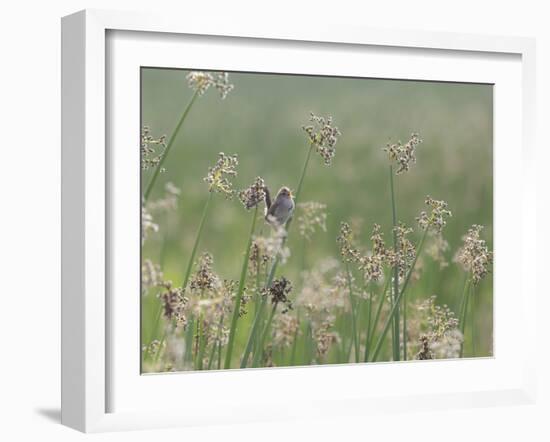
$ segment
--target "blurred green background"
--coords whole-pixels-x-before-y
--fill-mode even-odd
[[[492,157],[493,94],[491,85],[240,73],[229,73],[235,88],[223,101],[213,87],[196,101],[164,165],[166,169],[159,177],[150,200],[162,196],[165,182],[170,181],[182,189],[178,210],[168,219],[157,219],[161,229],[144,246],[143,257],[161,263],[166,278],[181,283],[208,190],[203,178],[221,151],[239,156],[239,174],[234,181],[236,188],[245,188],[257,176],[262,176],[273,193],[283,184],[296,189],[309,144],[301,126],[307,124],[310,112],[323,116],[331,115],[342,133],[332,165],[328,168],[317,154],[312,157],[300,201],[318,201],[327,205],[327,233],[316,232],[307,249],[306,264],[311,267],[328,256],[339,257],[336,241],[340,221],[362,221],[358,239],[366,245],[373,222],[381,224],[387,240],[391,244],[391,210],[387,156],[382,150],[388,141],[407,141],[412,132],[418,132],[423,140],[417,151],[417,163],[395,180],[398,218],[409,225],[415,225],[415,218],[424,207],[425,195],[447,201],[453,215],[443,233],[450,245],[447,255],[450,265],[442,270],[427,257],[424,263],[424,275],[411,289],[409,299],[422,299],[435,294],[439,304],[447,304],[457,313],[464,276],[462,269],[452,261],[463,235],[473,223],[486,226],[483,235],[492,251],[493,200]],[[229,201],[216,194],[198,253],[206,250],[213,253],[216,271],[224,278],[238,279],[251,216],[237,200]],[[150,126],[153,137],[171,134],[182,112],[192,95],[185,78],[189,71],[152,68],[142,68],[142,125]],[[492,278],[490,274],[477,288],[476,338],[477,354],[492,355]],[[303,257],[300,237],[294,225],[287,241],[293,255],[279,271],[293,281],[298,281]],[[149,181],[150,172],[143,172],[142,185]],[[148,312],[145,308],[143,326],[147,327]],[[416,230],[412,239],[418,240],[420,234]]]

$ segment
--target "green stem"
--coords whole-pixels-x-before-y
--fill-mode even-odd
[[[252,366],[254,367],[258,367],[261,361],[263,353],[266,338],[269,332],[277,307],[277,302],[273,306],[269,316],[267,322],[261,335],[258,347],[258,351],[254,354]]]
[[[166,148],[163,153],[158,164],[157,165],[144,193],[143,198],[144,204],[148,199],[153,188],[160,171],[169,152],[173,145],[181,127],[186,118],[198,95],[198,91],[195,91],[183,112],[178,122],[174,131],[167,144]]]
[[[376,313],[373,321],[372,326],[369,330],[367,342],[365,352],[365,356],[364,361],[368,363],[368,358],[374,334],[378,325],[381,314],[382,309],[386,295],[388,289],[391,281],[391,271],[390,274],[387,278],[384,288],[380,296],[380,298]]]
[[[353,297],[352,278],[351,273],[348,262],[346,262],[346,267],[348,286],[349,297],[351,309],[351,320],[353,343],[355,358],[356,362],[359,362],[360,357],[359,356],[359,346],[357,333],[356,314],[355,305]]]
[[[296,353],[298,337],[299,332],[300,328],[300,319],[298,315],[297,320],[297,325],[296,330],[294,334],[292,348],[290,357],[289,366],[293,366],[295,362]]]
[[[204,322],[201,314],[200,313],[197,328],[198,338],[197,361],[197,366],[198,370],[203,370],[204,349],[205,345],[204,344]]]
[[[470,295],[472,299],[471,308],[471,329],[472,351],[472,357],[475,357],[476,353],[476,345],[475,338],[476,340],[475,325],[475,313],[476,309],[477,299],[475,295],[475,286],[471,285],[471,295]]]
[[[225,358],[224,367],[226,369],[230,368],[231,360],[235,337],[237,323],[239,316],[241,301],[244,289],[252,240],[255,229],[258,211],[258,206],[256,206],[254,212],[244,258],[240,277],[238,290],[236,298],[232,317],[229,335]]]
[[[469,295],[470,279],[466,278],[463,290],[461,305],[460,316],[460,330],[463,337],[463,341],[461,345],[459,357],[463,358],[463,353],[465,337],[465,327],[466,313],[468,305]]]
[[[267,298],[265,295],[262,300],[255,316],[251,331],[248,338],[246,347],[242,357],[241,362],[240,368],[246,368],[250,354],[252,350],[253,345],[256,339],[256,335],[259,325],[261,321],[260,319],[264,310]]]
[[[399,267],[397,263],[394,268],[392,299],[395,309],[395,314],[393,318],[392,343],[393,353],[393,357],[397,362],[400,358],[399,347],[399,332],[400,334],[399,326],[400,322],[399,303],[397,303],[396,299],[399,293]],[[397,256],[398,250],[396,226],[397,228],[397,217],[395,199],[393,171],[392,164],[389,168],[390,178],[390,186],[392,210],[393,240],[394,252]]]
[[[200,222],[195,239],[190,258],[189,259],[184,278],[182,285],[182,288],[185,289],[187,285],[191,272],[194,262],[195,257],[198,247],[207,216],[210,204],[212,198],[213,192],[209,192],[209,195],[204,207]]]
[[[216,338],[212,346],[212,349],[209,357],[207,370],[211,370],[212,364],[215,354],[216,349],[218,348],[221,341],[221,332],[223,324],[224,318],[224,317],[223,313],[222,313],[218,327]]]
[[[408,272],[400,292],[397,298],[395,303],[393,303],[392,308],[387,319],[382,331],[381,335],[379,337],[373,353],[372,362],[375,362],[378,356],[384,340],[396,312],[397,307],[406,290],[412,274],[414,270],[417,260],[422,250],[427,233],[427,228],[424,232],[417,249],[416,255]]]

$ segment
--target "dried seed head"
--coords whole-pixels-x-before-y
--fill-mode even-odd
[[[204,252],[199,259],[198,269],[190,281],[190,289],[202,292],[216,289],[219,285],[219,277],[212,271],[213,259],[209,253]]]
[[[223,193],[227,198],[232,198],[233,194],[233,185],[229,178],[237,175],[236,167],[238,166],[238,160],[237,155],[229,156],[220,151],[216,164],[212,167],[210,167],[207,175],[203,180],[209,184],[209,191],[213,192]]]
[[[298,319],[290,314],[278,314],[275,318],[273,322],[272,341],[274,346],[283,347],[290,347],[294,341],[295,337],[299,336],[300,332]]]
[[[400,223],[393,229],[396,237],[396,245],[395,250],[388,250],[387,255],[388,263],[393,267],[398,267],[399,279],[403,279],[409,271],[416,256],[416,249],[412,242],[408,239],[408,235],[413,232],[413,229],[408,227],[404,223]]]
[[[338,333],[330,331],[333,326],[333,322],[332,318],[329,318],[320,324],[320,325],[315,331],[314,335],[317,346],[317,356],[320,361],[325,357],[329,350],[331,346],[339,341],[339,337]]]
[[[140,147],[141,155],[141,167],[143,171],[157,166],[160,162],[166,148],[166,136],[164,135],[158,138],[154,138],[150,133],[150,128],[147,126],[143,126],[141,133],[141,143]]]
[[[315,324],[319,324],[325,319],[327,314],[335,308],[344,309],[347,307],[348,298],[347,285],[347,279],[345,275],[341,274],[334,275],[340,264],[335,258],[329,258],[322,261],[311,270],[302,273],[302,288],[297,297],[297,304],[305,310],[310,320]]]
[[[333,126],[332,117],[324,118],[311,113],[310,116],[311,125],[305,126],[301,126],[306,133],[311,143],[315,146],[316,150],[321,156],[328,167],[331,163],[336,153],[336,144],[341,133],[337,127]]]
[[[390,161],[394,161],[398,167],[395,174],[400,174],[409,170],[411,164],[417,163],[416,162],[415,152],[417,147],[422,141],[418,133],[413,133],[407,143],[403,145],[400,141],[394,144],[388,143],[386,147],[382,149],[388,153]]]
[[[486,276],[493,261],[493,253],[489,251],[486,241],[480,238],[480,234],[483,229],[482,225],[473,225],[468,232],[463,238],[463,245],[458,251],[455,260],[461,264],[466,272],[470,273],[472,283],[476,285]]]
[[[439,263],[440,269],[447,267],[449,263],[448,263],[445,255],[449,248],[449,244],[443,237],[441,233],[436,233],[432,235],[432,240],[426,248],[426,254],[432,258],[435,262]]]
[[[257,177],[252,185],[245,189],[240,191],[238,195],[241,201],[247,210],[257,206],[261,202],[265,200],[265,182],[261,177]]]
[[[326,232],[326,220],[327,216],[326,211],[326,205],[321,203],[311,201],[297,204],[300,214],[297,218],[298,226],[300,235],[306,239],[309,240],[319,227],[322,231]]]
[[[272,282],[271,286],[263,291],[263,295],[271,298],[271,304],[278,304],[280,303],[284,305],[282,313],[286,313],[292,309],[292,304],[291,300],[286,296],[292,291],[292,285],[290,281],[284,277],[276,279]]]
[[[149,289],[155,287],[161,286],[163,282],[163,273],[159,265],[154,263],[149,259],[145,259],[142,265],[141,270],[141,274],[142,294],[146,294]]]
[[[254,237],[252,244],[249,258],[252,263],[256,264],[249,269],[252,271],[256,271],[256,267],[267,264],[273,259],[278,258],[281,264],[285,264],[290,256],[290,249],[284,245],[287,236],[287,232],[283,225],[275,225],[269,237],[263,236]]]
[[[430,229],[434,232],[440,233],[446,225],[446,218],[451,217],[452,213],[448,208],[448,204],[444,201],[435,200],[428,195],[425,200],[425,204],[431,208],[430,215],[423,210],[416,219],[420,227],[424,230]]]
[[[347,222],[341,222],[340,229],[340,234],[337,238],[337,242],[339,243],[340,247],[340,251],[342,259],[347,262],[355,262],[360,259],[360,255],[358,251],[353,244],[353,233],[351,228]]]
[[[156,200],[149,201],[147,204],[147,209],[152,212],[157,212],[162,211],[167,212],[172,211],[177,209],[178,205],[178,200],[181,193],[181,190],[171,182],[166,182],[164,190],[164,196]]]
[[[199,95],[203,95],[211,86],[215,87],[218,91],[222,99],[225,99],[229,92],[233,90],[234,85],[229,83],[228,73],[224,72],[214,74],[202,71],[193,71],[188,73],[187,77],[188,85],[191,89],[195,90]]]
[[[188,298],[184,296],[184,291],[181,287],[173,288],[170,282],[164,282],[164,292],[160,295],[163,303],[164,317],[169,320],[175,319],[177,327],[185,328],[187,324],[187,318],[185,314],[186,307],[189,300]]]
[[[364,255],[359,258],[359,268],[363,273],[365,281],[380,281],[383,277],[383,270],[384,266],[388,261],[389,253],[385,245],[380,225],[374,224],[370,239],[372,243],[372,250],[370,254]]]
[[[459,356],[460,352],[460,347],[463,340],[462,335],[458,328],[459,322],[454,313],[447,305],[440,306],[436,304],[436,296],[432,296],[422,302],[418,302],[412,310],[409,325],[409,336],[412,341],[416,340],[419,344],[419,350],[416,354],[416,359],[428,359],[455,358]]]
[[[141,210],[141,240],[142,246],[150,233],[155,233],[159,231],[159,226],[154,222],[153,217],[146,207],[142,205]]]

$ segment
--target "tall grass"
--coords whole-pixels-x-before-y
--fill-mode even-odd
[[[416,151],[422,140],[414,132],[408,142],[388,144],[384,149],[370,149],[368,155],[385,159],[384,174],[374,173],[368,189],[341,184],[371,170],[353,169],[363,160],[347,151],[355,142],[345,140],[348,132],[362,137],[362,145],[372,135],[358,123],[347,123],[343,136],[330,118],[311,115],[310,124],[302,127],[307,137],[307,149],[298,149],[299,142],[291,142],[292,154],[279,159],[239,152],[239,158],[221,153],[204,178],[209,189],[199,214],[189,210],[197,183],[187,177],[194,174],[195,163],[172,146],[186,121],[194,122],[185,130],[189,141],[198,139],[197,118],[187,119],[198,98],[203,96],[212,118],[212,141],[219,123],[231,114],[231,98],[223,109],[207,90],[216,88],[223,99],[233,88],[226,73],[193,72],[186,75],[192,93],[163,151],[156,148],[162,144],[150,137],[148,169],[142,173],[149,178],[142,196],[144,212],[152,214],[143,220],[143,259],[162,264],[143,272],[142,315],[143,370],[152,372],[360,362],[476,356],[487,353],[487,337],[479,326],[488,309],[479,294],[490,289],[488,274],[493,259],[477,225],[470,228],[461,243],[448,230],[465,232],[467,224],[454,192],[446,193],[456,215],[447,227],[451,214],[445,202],[426,197],[427,209],[416,216],[423,201],[408,180],[412,169],[421,171],[434,166],[425,155],[416,163]],[[293,195],[295,211],[281,227],[262,221],[260,214],[266,202],[263,179],[244,191],[235,191],[240,175],[259,175],[259,164],[267,163],[269,183],[288,184],[298,161],[301,166]],[[151,199],[158,184],[175,177],[186,183],[177,203]],[[234,208],[233,197],[238,196],[248,209],[253,209],[248,218]],[[221,151],[233,129],[227,128],[215,141]],[[376,222],[370,236],[364,234],[361,221]],[[440,297],[459,307],[456,315],[441,304]],[[336,173],[339,160],[348,165],[349,171]],[[214,192],[228,197],[225,203],[214,202]],[[283,136],[285,129],[275,127],[269,137]],[[380,201],[380,210],[371,210],[370,201]],[[425,304],[438,289],[437,303]],[[241,139],[246,140],[248,129],[239,127]],[[155,242],[158,230],[162,231],[163,243]],[[196,151],[195,142],[187,142],[186,149]],[[389,191],[391,207],[381,196]],[[446,248],[436,238],[449,238]],[[337,239],[335,226],[344,225]],[[325,167],[314,163],[313,158],[321,159]],[[392,235],[386,246],[383,233]],[[336,260],[338,244],[342,260]],[[446,189],[441,183],[432,191]],[[403,131],[396,123],[391,130]],[[359,101],[353,106],[369,106]],[[347,114],[340,109],[336,116]]]

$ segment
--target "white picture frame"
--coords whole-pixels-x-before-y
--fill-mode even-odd
[[[88,10],[62,18],[62,328],[62,423],[85,432],[209,424],[214,420],[227,423],[325,416],[367,414],[376,408],[390,411],[531,403],[535,395],[534,338],[536,310],[535,270],[527,259],[535,254],[535,189],[533,132],[535,84],[534,43],[532,39],[407,31],[394,32],[334,26],[328,27],[276,25],[271,28],[250,23],[219,23],[199,20],[183,25],[176,18],[143,14]],[[444,365],[369,364],[370,375],[409,370],[410,376],[428,376],[441,379],[453,370],[466,373],[465,379],[480,372],[478,384],[461,383],[452,391],[439,391],[437,382],[426,392],[404,391],[400,393],[358,389],[354,394],[340,394],[337,388],[329,389],[325,397],[316,397],[308,380],[342,376],[347,379],[356,379],[364,374],[365,365],[321,367],[305,372],[301,369],[234,371],[216,374],[217,388],[229,388],[245,381],[253,385],[224,411],[217,414],[206,414],[207,404],[196,401],[191,409],[168,403],[164,408],[113,406],[111,396],[122,375],[113,375],[123,364],[112,364],[116,360],[111,339],[117,318],[113,316],[109,296],[110,282],[110,245],[118,231],[110,227],[117,199],[110,192],[110,181],[118,169],[108,150],[108,141],[115,136],[107,131],[106,121],[113,116],[109,107],[109,83],[115,76],[107,67],[115,53],[109,51],[108,33],[155,33],[155,38],[166,36],[213,36],[259,42],[284,42],[286,47],[303,44],[377,48],[378,52],[398,48],[404,50],[429,50],[434,58],[467,54],[481,62],[493,54],[513,57],[516,71],[511,77],[511,93],[519,106],[508,117],[511,136],[521,147],[517,151],[495,150],[495,156],[509,162],[495,163],[495,175],[508,172],[512,166],[518,167],[522,185],[509,190],[521,200],[521,209],[507,228],[519,228],[521,239],[508,251],[521,255],[520,275],[506,290],[517,289],[521,295],[517,305],[522,311],[522,353],[514,363],[504,356],[485,361],[470,360],[450,361]],[[292,382],[293,377],[311,393],[307,403],[289,401],[283,408],[276,399],[272,405],[256,402],[253,395],[256,387],[272,383],[275,394],[281,382]],[[148,402],[151,389],[168,391],[182,379],[175,376],[149,376],[149,385],[137,385],[145,378],[134,372],[125,374],[138,383],[128,383],[116,394],[126,396],[120,403]],[[197,374],[192,382],[204,389],[209,382],[205,374]],[[512,209],[497,203],[496,207],[504,213]],[[436,69],[436,64],[427,63],[425,69]],[[117,357],[134,358],[117,351]],[[492,377],[496,382],[488,384],[483,381]],[[128,62],[139,65],[139,57]],[[496,133],[495,143],[502,142]]]

